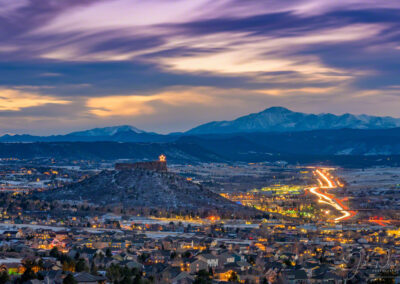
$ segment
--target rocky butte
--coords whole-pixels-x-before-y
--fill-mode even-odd
[[[177,174],[167,171],[167,164],[165,156],[161,155],[158,161],[117,164],[114,170],[105,170],[81,181],[41,193],[39,197],[49,200],[56,200],[61,203],[83,202],[100,207],[104,210],[122,209],[128,214],[153,215],[151,214],[166,215],[166,212],[184,215],[194,215],[202,217],[213,216],[230,217],[228,218],[260,214],[260,212],[248,207],[244,207],[229,200],[212,191]]]
[[[119,171],[128,170],[139,169],[155,171],[160,172],[166,172],[168,171],[167,166],[166,156],[162,154],[162,155],[159,156],[159,160],[157,161],[144,162],[128,163],[116,163],[115,166],[115,170]]]

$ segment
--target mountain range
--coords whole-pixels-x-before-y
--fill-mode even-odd
[[[210,134],[256,132],[278,132],[303,131],[329,129],[343,129],[347,128],[354,129],[383,129],[400,127],[400,119],[389,117],[382,117],[363,115],[344,114],[340,116],[328,113],[326,114],[308,114],[299,112],[295,112],[282,107],[272,107],[260,112],[243,116],[231,121],[216,121],[204,124],[189,130],[187,134]]]
[[[331,161],[336,164],[387,164],[398,165],[400,161],[400,120],[395,118],[345,114],[340,116],[329,114],[307,114],[296,112],[280,107],[272,107],[261,112],[241,117],[232,121],[213,122],[201,125],[186,132],[165,135],[144,131],[128,125],[100,128],[70,133],[65,135],[40,136],[24,135],[3,135],[0,140],[0,152],[0,158],[14,157],[24,159],[40,158],[112,160],[121,159],[146,160],[157,158],[160,153],[165,153],[170,161],[182,163],[211,162],[230,162],[235,161],[252,162],[284,160],[295,163],[301,163],[323,161]],[[381,156],[392,156],[389,160]]]
[[[106,141],[84,142],[43,142],[21,143],[0,143],[0,159],[16,158],[23,160],[41,159],[114,161],[120,159],[124,159],[137,161],[154,160],[162,153],[166,155],[169,162],[189,164],[203,162],[220,162],[224,163],[239,162],[269,162],[286,161],[293,164],[318,163],[347,166],[356,166],[383,165],[400,166],[400,128],[393,128],[389,129],[342,129],[289,132],[268,132],[196,135],[190,136],[178,136],[175,141],[165,142],[124,142]]]
[[[74,132],[64,135],[37,136],[26,134],[18,135],[11,135],[7,134],[0,137],[0,142],[6,142],[10,143],[15,142],[89,142],[104,141],[127,142],[160,142],[172,140],[172,137],[151,132],[144,131],[132,126],[126,125],[117,126],[100,128],[96,128],[84,131]]]
[[[350,114],[336,115],[327,113],[323,114],[308,114],[299,112],[295,112],[282,107],[272,107],[260,112],[240,117],[231,121],[216,121],[203,124],[183,133],[174,133],[167,135],[158,134],[153,132],[148,132],[129,125],[90,129],[85,131],[73,132],[65,135],[35,136],[27,134],[17,135],[11,135],[7,134],[0,137],[0,142],[74,142],[78,141],[85,142],[104,141],[127,142],[167,142],[176,141],[179,137],[184,136],[215,134],[244,133],[267,132],[292,132],[316,130],[349,129],[386,129],[400,127],[400,119],[389,117],[381,117],[365,115],[356,115]]]

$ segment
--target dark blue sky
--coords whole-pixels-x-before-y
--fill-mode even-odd
[[[55,0],[0,0],[0,133],[22,133],[45,134],[61,133],[93,127],[128,124],[150,131],[165,132],[186,130],[206,121],[228,119],[278,105],[298,111],[318,113],[323,112],[400,116],[400,2],[396,0],[375,1],[363,0],[339,0],[335,1],[305,0],[240,1],[236,0],[89,0],[83,1]]]

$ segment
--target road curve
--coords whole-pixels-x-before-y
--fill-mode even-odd
[[[352,211],[348,211],[347,207],[343,205],[341,201],[330,194],[321,191],[321,189],[332,189],[337,188],[336,183],[332,180],[321,170],[318,169],[313,173],[319,176],[318,181],[321,187],[315,187],[309,188],[309,192],[319,197],[318,202],[327,204],[331,206],[343,214],[342,216],[338,217],[333,220],[335,222],[346,220],[354,216],[356,213]]]

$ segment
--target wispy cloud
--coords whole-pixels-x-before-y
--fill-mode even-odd
[[[317,56],[301,54],[301,52],[311,45],[321,46],[325,44],[351,42],[371,38],[383,30],[384,26],[368,24],[364,25],[354,25],[338,28],[320,29],[294,36],[271,37],[240,33],[229,33],[208,35],[204,36],[172,38],[167,46],[198,48],[199,52],[193,52],[186,56],[177,56],[156,58],[155,61],[160,62],[168,69],[186,72],[208,72],[229,74],[234,73],[254,75],[255,73],[276,72],[295,72],[312,76],[317,76],[321,79],[325,77],[334,81],[348,78],[351,74],[347,70],[325,66]],[[201,52],[202,48],[207,49]]]
[[[217,100],[216,93],[216,89],[207,87],[188,88],[176,87],[170,90],[166,90],[159,93],[147,94],[123,95],[117,95],[93,98],[89,98],[86,104],[92,114],[102,117],[113,116],[137,116],[145,114],[152,114],[156,112],[158,108],[162,107],[166,108],[171,107],[176,107],[180,108],[197,105],[198,106],[208,107]]]
[[[369,0],[345,0],[331,1],[309,0],[272,0],[267,2],[256,0],[192,0],[85,0],[79,1],[57,0],[24,0],[18,1],[0,0],[0,114],[4,120],[2,125],[6,127],[9,116],[20,129],[25,128],[23,121],[28,117],[33,121],[31,127],[54,128],[56,122],[65,126],[122,123],[131,123],[157,130],[182,130],[210,119],[227,119],[273,105],[282,105],[304,111],[361,112],[396,114],[398,89],[400,72],[396,63],[399,56],[400,1],[396,0],[375,1]]]
[[[20,0],[16,1],[4,0],[0,0],[0,15],[4,17],[9,17],[20,8],[24,7],[29,4],[29,0]]]
[[[22,91],[9,89],[0,89],[0,111],[19,111],[25,108],[39,106],[49,104],[67,104],[71,101],[63,100],[54,97],[42,95],[34,93],[30,93]]]

